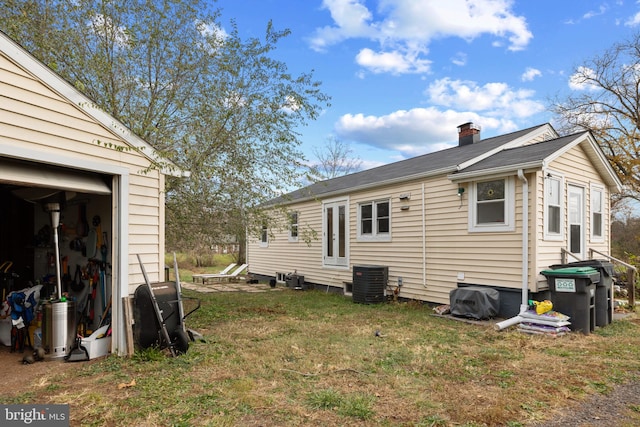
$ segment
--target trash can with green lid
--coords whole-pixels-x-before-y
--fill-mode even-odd
[[[615,273],[613,264],[604,260],[594,259],[586,260],[550,266],[552,269],[572,267],[591,267],[599,271],[600,277],[595,289],[595,310],[596,316],[595,324],[599,327],[605,326],[611,323],[613,319],[613,278]]]
[[[574,331],[579,331],[586,335],[595,329],[595,287],[600,279],[599,271],[591,267],[565,267],[567,268],[550,269],[540,272],[546,276],[550,291],[550,298],[553,305],[553,310],[569,316],[571,324],[570,329]]]

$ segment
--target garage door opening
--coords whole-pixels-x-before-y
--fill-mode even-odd
[[[0,267],[0,286],[3,302],[10,292],[38,290],[40,300],[55,296],[56,258],[60,261],[63,293],[77,302],[78,326],[84,334],[90,334],[108,314],[108,306],[112,296],[111,262],[112,256],[113,203],[111,186],[113,176],[5,158],[0,158],[0,197],[3,207],[0,211]],[[50,213],[45,209],[46,202],[59,201],[61,210],[58,231],[60,256],[56,257]],[[34,320],[29,326],[27,335],[25,353],[38,344],[41,337],[39,313],[35,313]],[[4,347],[0,353],[8,353],[12,347],[11,318],[0,319],[0,342]],[[14,354],[15,359],[23,354]]]

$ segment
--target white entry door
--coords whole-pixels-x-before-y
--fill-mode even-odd
[[[344,266],[348,266],[348,218],[347,201],[334,201],[336,202],[325,203],[323,215],[324,224],[323,231],[323,256],[325,265]]]
[[[585,210],[584,203],[584,188],[570,185],[568,187],[568,248],[569,252],[575,255],[579,259],[584,259],[584,229],[584,214]]]

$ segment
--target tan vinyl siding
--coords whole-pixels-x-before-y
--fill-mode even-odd
[[[65,161],[70,166],[82,169],[87,164],[104,164],[128,169],[130,174],[129,196],[129,217],[121,219],[129,224],[129,254],[142,253],[150,263],[146,267],[152,280],[158,280],[164,263],[164,217],[162,213],[164,197],[162,193],[163,178],[157,170],[142,171],[150,166],[149,160],[134,150],[117,151],[111,148],[106,148],[105,143],[120,147],[128,146],[119,136],[123,129],[105,127],[76,106],[69,102],[4,56],[0,54],[0,143],[16,149],[46,153],[52,159]],[[136,257],[130,254],[129,284],[142,282]],[[136,286],[130,285],[131,292]]]
[[[461,208],[456,185],[444,177],[424,181],[425,204],[425,245],[423,249],[423,215],[422,180],[354,193],[349,196],[349,217],[350,233],[349,269],[322,267],[322,204],[316,201],[297,204],[290,207],[300,212],[300,224],[315,224],[319,238],[308,246],[302,240],[296,243],[288,242],[286,230],[269,230],[276,235],[270,238],[268,248],[261,248],[256,238],[249,240],[248,253],[251,272],[273,276],[278,272],[298,272],[309,282],[341,287],[345,281],[351,281],[351,272],[354,265],[383,265],[389,267],[389,287],[394,289],[400,276],[403,280],[400,297],[443,303],[449,300],[449,291],[457,286],[457,273],[462,272],[465,276],[461,283],[513,287],[521,286],[521,227],[519,221],[515,231],[495,233],[469,233],[468,228],[468,191],[463,198]],[[390,200],[391,220],[391,241],[358,241],[358,205],[362,203],[386,199]],[[410,201],[399,201],[399,195],[411,193]],[[516,198],[521,194],[521,187],[516,183]],[[517,213],[522,210],[519,202],[516,206]],[[401,206],[408,206],[409,210],[401,210]]]
[[[510,226],[506,231],[470,231],[469,212],[474,181],[454,183],[445,175],[352,192],[343,196],[349,207],[349,268],[322,267],[322,201],[294,203],[289,208],[300,212],[300,223],[313,224],[319,237],[308,246],[301,241],[294,244],[287,242],[286,233],[280,233],[270,240],[268,248],[260,248],[256,240],[249,242],[248,253],[251,272],[273,276],[277,272],[299,272],[307,282],[342,287],[344,281],[350,281],[353,265],[380,265],[389,267],[389,291],[395,290],[399,276],[404,280],[399,297],[439,303],[449,303],[449,292],[460,284],[498,287],[520,290],[524,281],[533,293],[546,288],[546,280],[539,272],[560,261],[561,248],[567,248],[567,184],[581,185],[585,190],[585,205],[586,251],[592,248],[605,253],[609,252],[609,206],[605,203],[603,213],[604,242],[590,242],[591,219],[589,206],[591,185],[596,184],[603,188],[605,201],[609,201],[609,192],[582,146],[590,141],[585,139],[545,167],[564,177],[563,236],[558,240],[545,239],[544,185],[546,170],[532,169],[523,172],[529,186],[528,209],[529,231],[528,237],[528,264],[523,267],[523,180],[515,175],[501,177],[511,179],[514,194],[513,217],[509,218]],[[390,241],[364,241],[358,239],[358,204],[386,199],[390,201],[391,237]],[[410,194],[410,200],[399,200],[400,194]],[[458,196],[458,187],[465,188],[462,197]]]
[[[429,301],[445,303],[449,301],[449,291],[456,287],[458,283],[510,287],[519,287],[521,283],[522,246],[521,239],[521,183],[515,178],[516,206],[516,226],[514,231],[498,232],[469,232],[468,227],[469,223],[470,183],[461,184],[465,191],[461,198],[457,193],[457,186],[443,177],[428,183],[427,204],[426,208],[427,218],[427,296]],[[458,279],[458,273],[463,275],[464,279]]]
[[[358,209],[360,204],[378,200],[389,200],[391,216],[391,241],[358,241],[354,238],[351,245],[351,265],[380,265],[389,267],[389,284],[391,288],[395,288],[399,277],[403,277],[403,284],[400,293],[403,297],[419,299],[418,297],[422,292],[422,209],[422,183],[414,181],[399,185],[359,192],[352,195],[350,200],[351,230],[351,236],[357,236],[358,224]],[[410,199],[405,201],[399,199],[400,194],[410,194]],[[401,206],[409,206],[408,210],[402,211]]]
[[[606,254],[610,253],[609,233],[610,225],[610,208],[607,202],[603,204],[603,231],[605,237],[602,242],[593,242],[590,237],[592,224],[590,212],[591,184],[602,186],[604,199],[609,201],[610,191],[587,157],[586,153],[581,146],[576,146],[564,155],[551,163],[548,168],[563,175],[564,179],[563,194],[565,208],[567,203],[567,185],[575,185],[584,188],[585,200],[584,210],[585,220],[585,245],[586,251],[585,256],[589,258],[589,250],[593,249]],[[546,280],[544,276],[537,274],[550,266],[561,262],[561,250],[567,248],[568,222],[568,215],[566,207],[562,218],[564,234],[562,241],[544,240],[544,181],[542,174],[538,174],[539,179],[536,188],[540,201],[536,210],[539,220],[536,225],[536,233],[538,246],[536,267],[537,282],[540,287],[546,287]],[[575,261],[574,258],[567,261]]]
[[[297,242],[290,242],[288,236],[288,228],[283,225],[282,218],[276,217],[269,228],[268,247],[260,247],[258,236],[248,236],[248,253],[249,271],[252,273],[275,276],[277,272],[288,273],[296,271],[305,276],[305,280],[320,283],[326,283],[327,274],[323,272],[321,267],[322,257],[322,249],[321,245],[322,239],[322,204],[317,201],[309,201],[295,206],[295,210],[299,213],[298,220],[299,237]],[[311,238],[314,230],[317,234],[317,239]],[[334,286],[342,283],[339,281],[333,281]],[[308,242],[304,242],[307,235]],[[295,253],[295,258],[291,255]]]

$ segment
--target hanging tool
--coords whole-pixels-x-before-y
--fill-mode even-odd
[[[107,297],[106,280],[107,256],[108,252],[107,239],[107,232],[103,232],[102,243],[100,249],[101,257],[102,261],[100,267],[100,276],[102,296],[102,303],[103,314],[106,309],[107,305]]]
[[[12,282],[9,278],[10,274],[9,271],[13,264],[14,263],[10,261],[6,261],[0,265],[0,276],[2,280],[2,300],[0,301],[5,301],[7,296],[11,291],[11,282]]]

